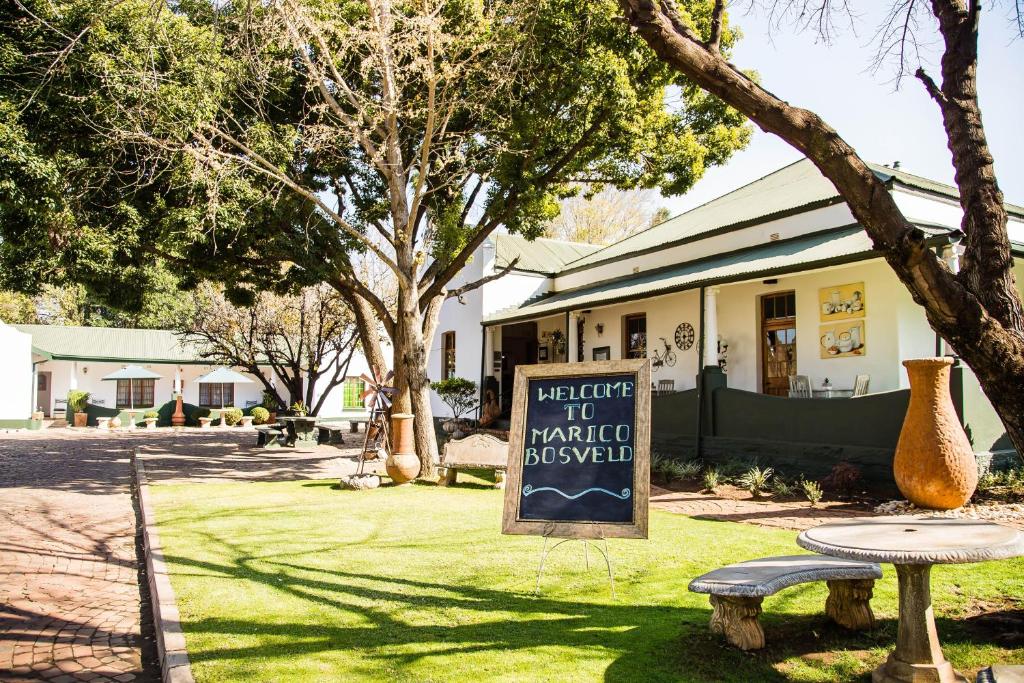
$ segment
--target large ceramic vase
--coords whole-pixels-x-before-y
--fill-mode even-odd
[[[385,462],[386,472],[396,484],[402,484],[412,481],[419,474],[420,466],[420,461],[416,453],[413,425],[414,415],[406,413],[396,413],[391,416],[392,434],[392,451]]]
[[[978,478],[976,461],[972,448],[956,414],[950,395],[949,385],[951,358],[924,358],[904,361],[911,385],[910,401],[894,457],[894,476],[899,489],[908,500],[919,507],[943,510],[958,508],[968,501],[976,488]]]
[[[186,423],[186,417],[183,410],[183,398],[180,392],[175,396],[175,408],[171,418],[171,423],[173,427],[183,427]]]

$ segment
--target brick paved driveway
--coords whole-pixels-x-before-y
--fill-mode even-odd
[[[255,451],[249,447],[255,439],[254,433],[173,432],[169,430],[111,434],[54,429],[44,431],[0,434],[0,681],[159,681],[147,624],[140,589],[136,548],[136,519],[130,494],[129,452],[138,447],[145,454],[150,480],[215,480],[241,478],[262,480],[335,476],[352,470],[352,461],[335,447],[320,447],[308,455],[287,451]]]

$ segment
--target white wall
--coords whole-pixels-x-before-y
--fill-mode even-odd
[[[813,388],[818,388],[827,376],[834,387],[851,389],[858,374],[870,374],[870,392],[893,390],[907,386],[900,362],[903,358],[934,355],[934,334],[928,326],[922,311],[914,305],[908,292],[882,260],[875,260],[868,263],[834,267],[810,273],[778,278],[777,284],[767,285],[757,282],[723,286],[718,297],[719,334],[729,343],[728,382],[729,387],[759,392],[761,388],[760,329],[760,297],[765,294],[795,291],[797,311],[797,373],[808,376]],[[864,281],[865,286],[866,315],[863,319],[866,342],[865,355],[858,357],[840,357],[820,358],[820,315],[818,293],[820,288]]]
[[[35,390],[32,368],[32,347],[31,336],[0,322],[0,375],[3,379],[3,389],[0,393],[0,420],[26,420],[30,418],[34,406]]]
[[[319,413],[319,417],[338,417],[353,412],[344,410],[344,382],[328,392]],[[350,378],[357,378],[364,374],[372,376],[369,365],[364,355],[357,350],[353,355],[346,374]],[[329,377],[321,377],[314,391],[315,401],[319,399],[329,382]],[[386,360],[390,362],[393,356],[391,345],[382,343],[382,351]],[[325,358],[325,364],[332,363],[334,358]]]
[[[90,392],[90,402],[108,408],[116,408],[116,381],[102,381],[103,377],[125,367],[128,363],[53,360],[38,364],[37,371],[51,371],[51,402],[66,399],[71,383],[72,373],[77,377],[77,389]],[[199,401],[199,385],[194,381],[219,366],[161,364],[153,363],[141,365],[162,376],[154,382],[154,402],[157,407],[173,399],[173,382],[176,370],[180,368],[181,376],[184,382],[183,402],[197,405]],[[235,406],[243,409],[250,400],[253,404],[262,402],[263,384],[249,374],[253,382],[249,384],[235,383]],[[52,415],[53,404],[48,408]]]
[[[622,326],[623,317],[642,313],[646,315],[648,355],[652,357],[654,352],[662,353],[665,347],[659,338],[665,337],[676,357],[676,364],[671,367],[664,365],[652,372],[652,380],[655,384],[660,380],[674,380],[675,389],[679,391],[695,387],[698,362],[699,309],[698,304],[699,296],[697,290],[680,293],[596,309],[584,315],[584,358],[588,361],[593,360],[593,349],[606,346],[610,347],[610,359],[622,359],[624,340]],[[695,330],[694,344],[686,351],[677,348],[674,338],[676,327],[683,322],[688,322]],[[596,329],[597,324],[604,324],[603,332],[599,335]]]

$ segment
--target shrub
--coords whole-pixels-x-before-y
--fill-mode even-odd
[[[279,405],[277,397],[275,393],[265,390],[263,393],[262,402],[262,406],[269,411],[276,411]]]
[[[706,491],[713,492],[721,483],[721,476],[718,470],[713,467],[710,467],[704,472],[702,480],[704,490]]]
[[[87,404],[90,397],[90,393],[82,390],[69,390],[67,397],[67,409],[73,413],[80,413],[87,412]]]
[[[780,498],[792,496],[794,494],[795,490],[794,486],[787,482],[781,477],[776,474],[772,479],[770,484],[770,488],[773,494],[780,497]]]
[[[258,425],[266,424],[269,420],[270,413],[266,408],[259,406],[252,409],[251,413],[253,424]]]
[[[149,410],[144,413],[144,419],[155,419],[159,417],[158,411],[154,410]]]
[[[1018,467],[1010,469],[995,471],[989,470],[980,476],[976,490],[975,497],[1011,502],[1018,501],[1024,498],[1024,468]]]
[[[670,478],[681,480],[691,480],[696,479],[700,476],[701,468],[701,463],[698,461],[683,461],[669,460],[667,466],[668,474]]]
[[[231,426],[237,425],[241,420],[243,413],[241,409],[233,407],[232,408],[228,408],[222,411],[221,415],[221,419],[226,425]]]
[[[810,503],[812,507],[816,506],[818,502],[822,499],[822,491],[821,487],[817,482],[810,480],[801,480],[800,486],[805,496]]]
[[[659,452],[651,452],[649,465],[652,473],[661,473],[665,463],[668,461],[668,458]]]
[[[761,468],[758,466],[753,466],[740,476],[737,481],[738,485],[746,489],[755,497],[759,497],[768,489],[769,483],[773,475],[773,470],[771,467]]]
[[[841,461],[834,465],[829,475],[822,479],[821,484],[827,490],[833,491],[840,494],[849,495],[855,493],[861,483],[862,477],[861,469],[855,465],[845,461]]]
[[[458,419],[475,406],[477,399],[477,383],[458,377],[453,377],[437,382],[432,382],[430,386],[450,409],[454,418]]]

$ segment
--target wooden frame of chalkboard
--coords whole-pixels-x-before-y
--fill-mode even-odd
[[[647,538],[650,479],[650,361],[642,359],[517,366],[514,382],[508,464],[502,530],[504,534],[531,534],[562,538]],[[583,403],[589,404],[589,418],[583,416]]]

